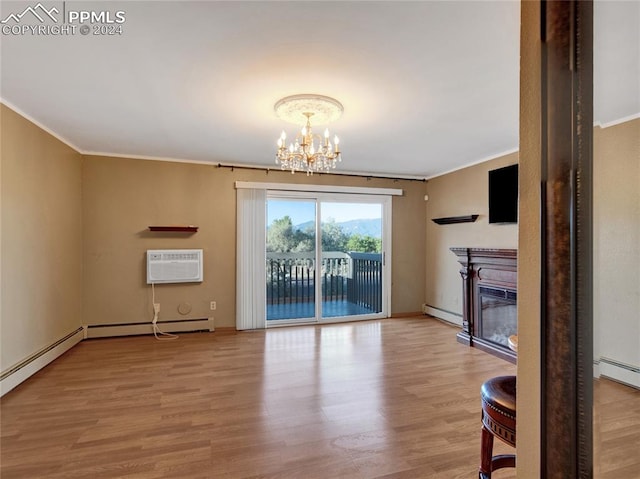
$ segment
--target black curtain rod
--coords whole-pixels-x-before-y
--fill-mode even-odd
[[[427,182],[427,180],[423,178],[410,178],[386,176],[366,175],[351,173],[341,173],[319,172],[314,172],[313,175],[331,175],[347,177],[365,178],[368,182],[372,179],[386,179],[396,181],[410,181]],[[218,163],[215,167],[222,168],[228,168],[232,170],[236,169],[243,170],[250,170],[265,171],[267,175],[270,171],[278,172],[287,172],[291,170],[286,170],[264,167],[260,167],[229,165]]]

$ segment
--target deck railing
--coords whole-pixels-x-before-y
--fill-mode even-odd
[[[348,297],[348,301],[378,312],[382,311],[382,290],[381,286],[382,270],[382,255],[378,253],[355,253],[350,253],[352,261],[353,269],[347,283]]]
[[[322,287],[322,301],[348,301],[376,312],[381,311],[381,273],[382,269],[381,254],[365,253],[323,252],[319,274]],[[317,270],[314,257],[308,253],[278,253],[268,252],[267,257],[267,304],[290,304],[314,301],[315,285]]]

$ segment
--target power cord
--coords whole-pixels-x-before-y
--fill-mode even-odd
[[[160,304],[155,302],[155,292],[154,283],[151,283],[152,289],[152,303],[153,307],[154,315],[152,322],[154,337],[158,340],[174,340],[179,338],[179,336],[170,333],[166,333],[160,330],[159,326],[157,324],[158,319],[160,310]]]

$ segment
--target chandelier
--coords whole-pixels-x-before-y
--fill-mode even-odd
[[[308,175],[318,172],[328,172],[336,167],[336,163],[341,161],[341,153],[339,147],[339,140],[336,135],[331,143],[329,130],[325,129],[323,137],[313,133],[311,123],[312,117],[314,122],[325,124],[339,118],[343,111],[343,106],[335,99],[319,95],[302,94],[286,97],[278,101],[274,108],[277,116],[289,122],[304,126],[296,136],[294,140],[287,145],[286,140],[287,136],[284,130],[277,142],[276,163],[280,165],[282,170],[291,170],[292,174],[296,171],[306,171]]]

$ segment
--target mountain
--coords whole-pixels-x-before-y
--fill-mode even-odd
[[[381,238],[381,219],[355,219],[343,222],[337,222],[336,224],[342,228],[347,235],[351,235],[357,233],[366,236],[370,236],[378,239]],[[313,227],[314,223],[313,221],[309,221],[293,226],[294,230],[305,230]]]
[[[308,222],[301,223],[297,225],[293,225],[293,229],[297,231],[301,230],[303,231],[314,228],[315,221],[306,221]]]
[[[370,236],[379,239],[381,238],[382,230],[381,232],[382,224],[380,219],[357,219],[339,223],[338,223],[348,235],[358,233],[364,236]]]

